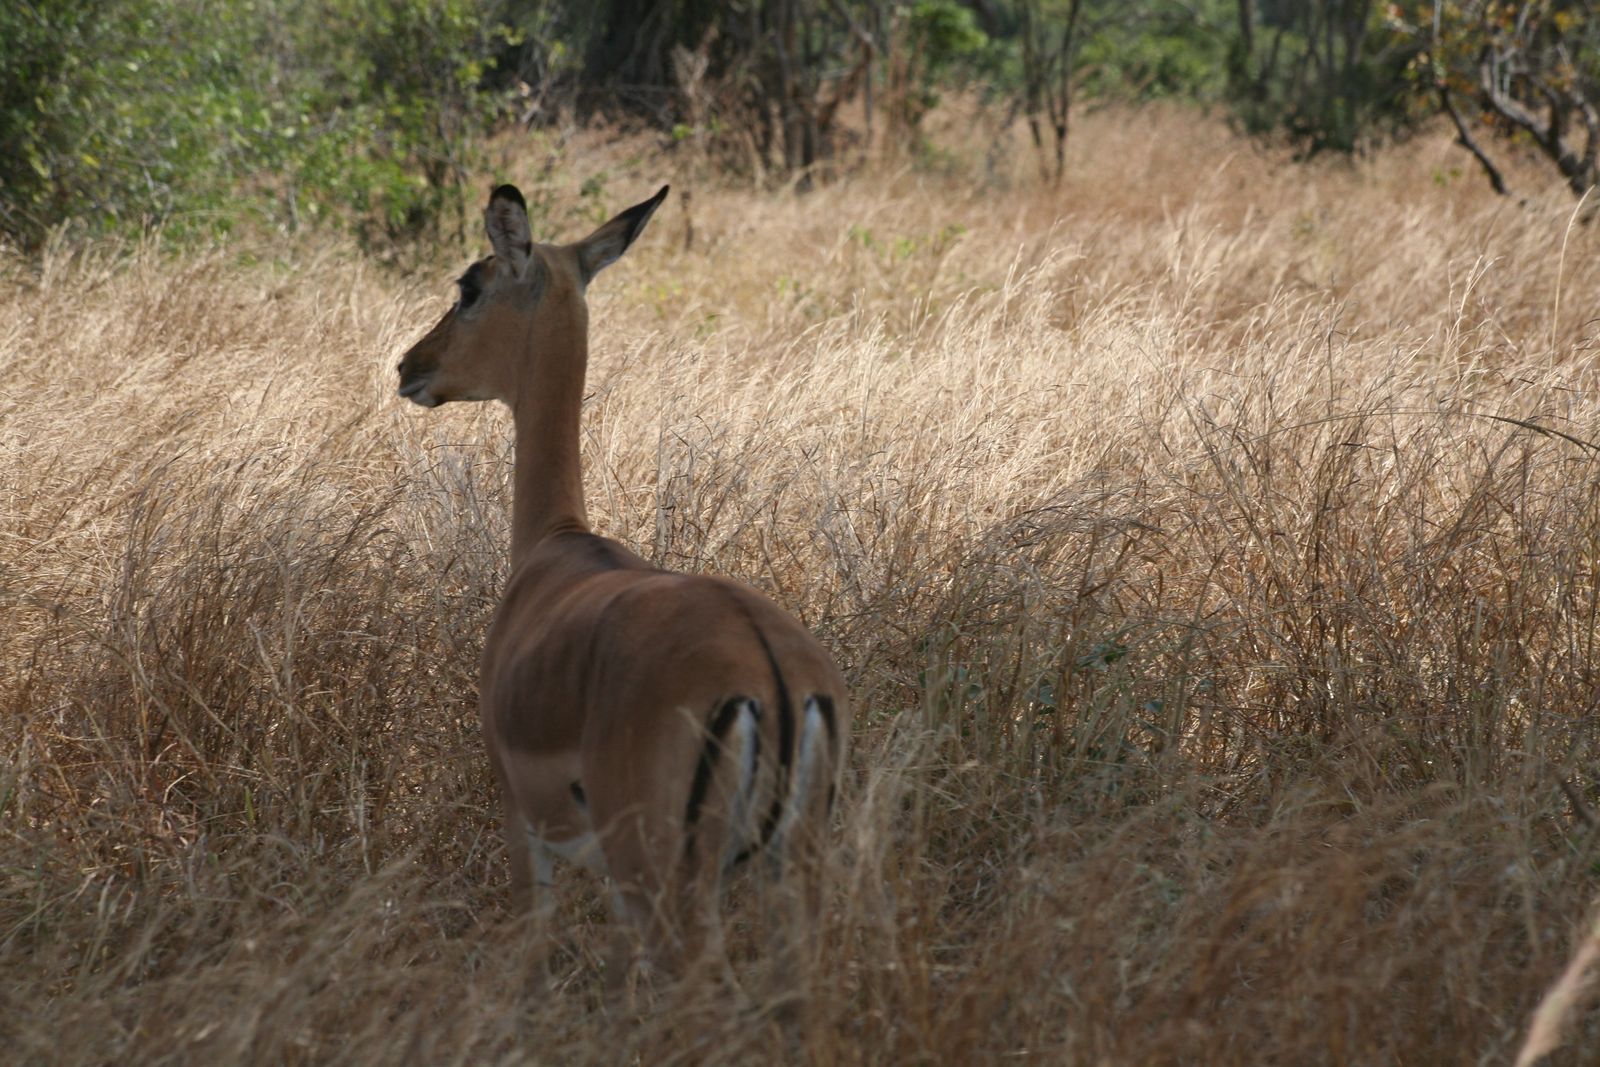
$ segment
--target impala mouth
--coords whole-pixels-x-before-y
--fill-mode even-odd
[[[426,408],[437,407],[442,402],[426,391],[429,384],[429,378],[420,378],[407,382],[403,382],[398,389],[398,395]]]

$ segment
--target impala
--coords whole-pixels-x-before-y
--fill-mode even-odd
[[[587,364],[587,284],[636,240],[669,189],[623,212],[574,245],[533,243],[523,197],[506,184],[491,193],[484,220],[493,254],[472,264],[459,279],[457,303],[401,358],[399,395],[429,409],[450,401],[501,400],[512,409],[515,439],[510,578],[487,635],[480,668],[480,718],[490,762],[501,790],[514,893],[526,907],[552,882],[555,857],[581,864],[611,880],[614,909],[637,929],[651,960],[672,972],[721,947],[720,884],[730,868],[763,852],[798,904],[798,918],[815,920],[820,901],[820,852],[842,762],[849,717],[845,684],[828,654],[795,618],[752,589],[721,578],[661,571],[616,541],[592,533],[584,509],[578,428]]]

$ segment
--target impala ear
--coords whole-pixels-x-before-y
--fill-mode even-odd
[[[515,277],[522,277],[531,255],[532,244],[524,197],[514,185],[504,184],[494,188],[484,215],[486,230],[497,259],[511,267]]]
[[[665,198],[670,187],[665,184],[652,198],[627,209],[604,224],[577,245],[579,263],[583,281],[585,285],[602,269],[619,258],[640,234],[653,213]]]

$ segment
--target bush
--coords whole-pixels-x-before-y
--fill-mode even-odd
[[[481,142],[500,110],[500,97],[481,88],[495,48],[509,37],[475,0],[300,0],[289,24],[298,28],[282,42],[281,68],[296,81],[302,127],[279,148],[295,165],[292,212],[347,220],[367,244],[382,246],[434,235],[441,224],[461,225],[464,187]]]
[[[86,0],[25,0],[0,12],[0,37],[10,43],[0,55],[0,135],[11,149],[0,162],[0,218],[9,239],[25,246],[37,244],[52,227],[72,218],[91,228],[136,228],[167,217],[180,207],[198,211],[213,205],[219,190],[213,179],[226,165],[231,137],[216,137],[223,98],[218,87],[231,72],[218,69],[219,51],[201,46],[200,19],[184,19],[186,4],[170,8],[148,0],[101,4]],[[211,26],[212,40],[227,40],[229,27]]]
[[[1230,98],[1235,119],[1250,134],[1286,134],[1308,156],[1324,150],[1354,151],[1377,138],[1401,133],[1418,118],[1405,73],[1417,51],[1414,44],[1397,39],[1384,23],[1385,12],[1364,0],[1312,0],[1306,3],[1266,3],[1250,34],[1236,39],[1229,63]]]
[[[37,246],[54,227],[70,223],[90,232],[135,231],[160,224],[170,236],[208,235],[248,218],[291,229],[308,220],[331,221],[355,230],[370,247],[431,235],[459,209],[462,183],[479,138],[496,111],[496,96],[479,89],[498,32],[477,0],[301,0],[281,6],[234,0],[108,0],[25,0],[0,12],[0,38],[10,42],[0,54],[0,137],[14,149],[0,163],[0,233],[23,249]]]

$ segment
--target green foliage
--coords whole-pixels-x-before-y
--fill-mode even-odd
[[[0,134],[10,150],[0,162],[0,218],[8,235],[24,244],[37,242],[52,225],[73,217],[91,228],[135,228],[169,216],[179,205],[198,211],[217,208],[221,193],[211,176],[229,165],[238,145],[227,123],[236,109],[221,86],[237,76],[232,57],[221,50],[237,28],[195,4],[166,5],[150,0],[106,4],[85,0],[25,0],[0,12],[0,37],[7,42],[0,54]]]
[[[936,78],[948,72],[956,65],[976,59],[988,43],[988,38],[979,28],[971,10],[958,4],[953,0],[917,0],[910,8],[908,19],[910,35],[919,52],[928,76]]]
[[[919,131],[922,118],[940,103],[940,86],[969,80],[982,69],[988,56],[990,41],[977,24],[972,12],[952,0],[916,0],[903,9],[906,43],[911,57],[908,64],[909,81],[898,104],[908,141],[927,150]]]
[[[1212,101],[1224,96],[1234,8],[1232,0],[1148,0],[1134,5],[1122,0],[1083,0],[1074,58],[1074,85],[1084,98],[1138,101],[1172,97]],[[1022,0],[1007,3],[982,6],[987,14],[981,45],[961,52],[958,59],[938,71],[940,78],[976,79],[993,97],[1017,93],[1024,81],[1021,66]],[[1067,0],[1048,0],[1037,7],[1046,39],[1054,42],[1067,21]]]
[[[367,242],[380,245],[432,234],[443,221],[462,222],[464,185],[484,134],[500,110],[500,98],[481,89],[494,48],[510,39],[473,0],[300,0],[286,25],[296,27],[283,38],[278,70],[292,80],[301,122],[273,145],[294,167],[298,180],[287,192],[292,215],[302,200],[312,215],[346,220]]]
[[[1354,151],[1376,136],[1396,133],[1417,119],[1405,73],[1416,51],[1412,44],[1397,40],[1385,23],[1385,8],[1365,0],[1307,0],[1303,3],[1267,3],[1249,40],[1236,37],[1229,63],[1230,101],[1235,118],[1246,131],[1259,134],[1284,134],[1300,145],[1307,156],[1323,150]]]
[[[479,89],[496,32],[474,0],[304,0],[278,5],[241,0],[28,0],[0,11],[0,134],[12,149],[0,162],[0,230],[23,248],[38,244],[52,228],[68,221],[89,232],[137,230],[159,224],[171,238],[216,233],[247,217],[290,228],[307,221],[330,221],[353,228],[369,245],[380,246],[431,233],[459,207],[461,185],[479,135],[495,114],[496,99]]]
[[[139,232],[157,225],[168,238],[214,235],[242,222],[291,230],[306,225],[345,227],[378,251],[463,229],[467,175],[482,170],[484,136],[509,115],[530,123],[554,112],[559,94],[653,124],[670,144],[726,142],[780,170],[813,168],[852,142],[836,119],[871,86],[894,141],[933,161],[942,151],[921,135],[922,118],[951,86],[975,87],[1040,129],[1044,111],[1064,147],[1069,107],[1093,99],[1226,101],[1242,129],[1295,139],[1306,151],[1347,150],[1432,114],[1452,92],[1473,124],[1486,120],[1538,142],[1579,192],[1594,170],[1566,130],[1600,81],[1600,25],[1590,0],[1451,0],[1388,4],[1349,0],[745,0],[729,5],[700,0],[11,0],[0,15],[0,241],[29,249],[62,224],[86,233]],[[1502,57],[1501,73],[1484,83],[1479,56]],[[1551,99],[1565,102],[1547,123],[1538,117]],[[691,85],[683,74],[696,58],[700,71]]]
[[[1078,62],[1083,78],[1082,91],[1089,97],[1143,100],[1158,98],[1187,98],[1209,103],[1223,96],[1226,88],[1226,64],[1233,5],[1225,0],[1203,0],[1194,3],[1166,0],[1132,12],[1125,4],[1089,4],[1091,21]]]

